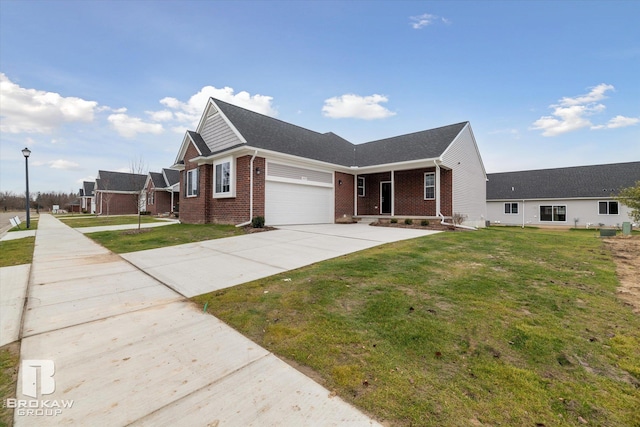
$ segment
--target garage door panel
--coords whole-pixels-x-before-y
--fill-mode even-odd
[[[329,223],[334,223],[333,188],[279,182],[267,182],[265,192],[265,221],[267,225],[283,225]]]

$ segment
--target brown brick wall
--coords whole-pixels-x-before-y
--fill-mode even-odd
[[[196,149],[190,144],[184,157],[185,161],[185,168],[180,175],[180,212],[179,217],[182,222],[201,224],[210,222],[209,218],[207,214],[210,209],[212,190],[211,184],[212,178],[212,169],[211,165],[200,165],[198,174],[199,182],[199,191],[197,196],[191,197],[186,196],[185,186],[187,171],[198,167],[197,165],[188,160],[199,155]]]
[[[394,177],[395,189],[394,212],[396,216],[402,215],[413,216],[437,216],[435,200],[424,200],[424,173],[429,172],[435,172],[435,168],[424,168],[404,171],[396,171]],[[380,215],[380,183],[384,181],[391,181],[391,172],[365,175],[365,197],[358,197],[358,215]],[[441,169],[441,210],[444,215],[451,215],[452,195],[452,171]]]
[[[355,178],[354,175],[339,172],[335,172],[334,181],[335,179],[335,219],[341,218],[345,215],[349,216],[354,215],[354,182]]]
[[[137,204],[137,194],[101,193],[98,201],[96,201],[102,205],[96,207],[97,213],[101,213],[103,215],[121,215],[136,214],[138,213]]]
[[[218,223],[237,224],[249,221],[250,209],[249,205],[250,189],[250,172],[251,156],[243,156],[235,160],[235,197],[227,198],[213,198],[213,165],[201,165],[199,173],[200,189],[197,197],[185,197],[184,183],[187,167],[181,174],[180,219],[186,223]],[[254,206],[253,217],[264,216],[265,196],[265,158],[256,157],[253,164],[254,172]],[[187,151],[186,159],[194,157],[196,153],[192,146]],[[256,168],[260,168],[260,175],[255,173]]]

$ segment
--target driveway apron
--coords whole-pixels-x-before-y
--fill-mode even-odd
[[[189,302],[183,296],[49,215],[40,215],[23,323],[17,398],[23,405],[14,412],[15,426],[75,424],[97,426],[139,425],[238,426],[301,426],[306,425],[365,426],[378,424],[281,360]],[[229,244],[243,246],[243,240]]]

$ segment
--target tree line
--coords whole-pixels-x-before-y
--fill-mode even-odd
[[[72,203],[78,201],[78,193],[73,193],[55,192],[42,192],[30,193],[30,209],[38,210],[50,211],[54,205],[58,205],[62,209],[69,210]],[[18,194],[8,191],[0,192],[0,211],[18,211],[25,210],[26,206],[25,199],[25,194]]]

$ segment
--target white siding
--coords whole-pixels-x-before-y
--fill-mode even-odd
[[[216,152],[240,144],[242,142],[234,131],[221,116],[220,113],[216,113],[207,117],[200,133],[203,139],[212,152]]]
[[[623,222],[632,222],[628,215],[630,208],[619,204],[619,215],[599,215],[598,201],[609,201],[613,199],[587,199],[549,200],[517,200],[491,201],[487,202],[487,218],[492,224],[513,225],[522,225],[524,219],[524,224],[536,226],[545,225],[572,227],[575,225],[574,219],[578,219],[577,227],[585,227],[590,223],[592,227],[602,223],[606,226],[621,226]],[[540,221],[540,205],[566,206],[566,222],[556,222]],[[504,214],[504,204],[508,202],[519,203],[519,215]]]
[[[487,213],[486,192],[486,176],[480,155],[475,142],[470,126],[467,124],[443,155],[443,166],[453,170],[453,212],[464,214],[467,218],[464,224],[479,227],[484,227]]]
[[[267,174],[268,178],[274,177],[277,178],[284,178],[293,180],[308,181],[329,184],[333,184],[333,173],[315,170],[277,163],[269,162],[267,166]]]

